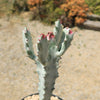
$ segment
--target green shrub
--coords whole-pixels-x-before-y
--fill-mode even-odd
[[[100,0],[85,0],[85,1],[88,5],[90,9],[90,10],[92,13],[100,15]]]
[[[78,0],[42,0],[41,3],[37,2],[34,1],[36,0],[28,0],[29,2],[29,7],[31,7],[31,9],[30,9],[33,13],[31,19],[39,19],[43,22],[50,24],[53,24],[57,19],[61,19],[61,21],[65,28],[67,26],[71,27],[75,25],[79,25],[83,24],[84,21],[86,21],[87,14],[88,10],[88,6],[85,2],[84,0],[76,1]]]
[[[22,11],[27,11],[28,9],[27,0],[12,0],[11,4],[12,2],[12,11],[13,13],[17,12],[20,13]]]
[[[55,21],[59,18],[60,18],[60,16],[64,14],[64,10],[63,10],[59,8],[61,3],[62,3],[62,0],[45,0],[41,3],[43,4],[38,7],[34,7],[36,8],[32,7],[35,9],[32,9],[33,14],[32,15],[31,19],[40,19],[42,22],[50,24],[54,24]]]

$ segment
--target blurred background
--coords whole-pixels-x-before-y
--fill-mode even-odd
[[[65,100],[100,100],[100,0],[0,0],[0,100],[20,100],[24,97],[33,93],[37,93],[38,91],[38,75],[36,71],[36,66],[34,62],[30,59],[27,56],[24,49],[22,37],[22,31],[27,25],[27,27],[31,32],[33,40],[33,46],[36,53],[36,47],[37,37],[42,33],[46,34],[51,31],[53,31],[55,20],[60,19],[64,27],[71,27],[74,32],[75,32],[74,38],[72,42],[72,44],[63,56],[60,62],[59,74],[59,78],[57,78],[55,86],[55,89],[53,93],[54,94],[59,96]]]
[[[62,24],[63,22],[64,26],[68,26],[72,27],[76,25],[80,25],[82,24],[88,19],[89,15],[96,14],[96,15],[100,15],[100,0],[78,0],[80,1],[74,0],[0,0],[0,15],[3,16],[4,14],[8,16],[8,17],[13,15],[14,14],[20,14],[24,12],[30,12],[30,14],[29,19],[32,20],[36,19],[48,24],[54,24],[54,23],[58,18],[62,20]],[[98,18],[96,18],[97,21],[98,19]],[[100,20],[100,16],[99,19]],[[95,18],[93,19],[95,20]]]

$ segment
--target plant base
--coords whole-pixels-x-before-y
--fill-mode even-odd
[[[39,100],[39,93],[34,93],[36,94],[32,94],[27,96],[20,100]],[[51,100],[64,100],[59,97],[55,95],[52,95]]]

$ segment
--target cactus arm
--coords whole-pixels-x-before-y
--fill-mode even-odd
[[[62,56],[69,47],[71,44],[71,40],[72,42],[73,36],[75,34],[71,33],[73,34],[69,34],[70,32],[70,28],[66,29],[65,27],[63,30],[63,34],[65,34],[65,36],[62,41],[63,41],[61,44],[61,49],[60,50],[56,52],[56,56]]]
[[[62,56],[65,51],[65,42],[63,42],[61,47],[60,51],[58,51],[56,52],[56,56]]]
[[[53,32],[55,36],[56,45],[59,47],[59,44],[61,40],[62,35],[62,31],[63,27],[61,23],[60,25],[60,20],[59,20],[55,22],[55,27]]]
[[[38,40],[37,47],[38,59],[41,63],[45,65],[48,59],[48,50],[49,42],[47,41],[47,37],[46,39],[44,35],[44,39],[42,35],[41,35]]]
[[[32,60],[36,60],[36,57],[34,53],[33,47],[32,38],[30,33],[25,26],[25,29],[23,31],[23,38],[24,46],[29,58],[34,59]]]

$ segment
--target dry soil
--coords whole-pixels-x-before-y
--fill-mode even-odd
[[[42,33],[46,33],[53,30],[54,26],[43,25],[43,24],[38,21],[29,21],[25,16],[24,18],[25,14],[20,17],[19,16],[13,17],[8,18],[6,17],[0,19],[0,100],[20,100],[24,97],[33,93],[37,93],[38,91],[38,75],[36,72],[36,67],[35,62],[28,58],[24,50],[24,48],[22,38],[22,31],[26,25],[31,32],[33,39],[33,43],[34,43],[33,47],[35,48],[36,41],[39,34]],[[72,29],[76,32],[75,33],[74,38],[72,42],[72,44],[63,56],[60,62],[59,74],[59,78],[57,78],[54,91],[53,94],[57,95],[65,100],[100,100],[100,31],[97,31],[82,29],[76,27]]]

